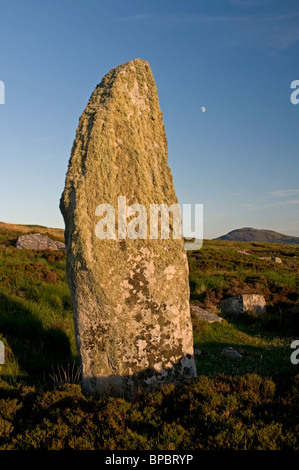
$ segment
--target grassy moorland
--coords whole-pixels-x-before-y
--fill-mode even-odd
[[[80,387],[80,375],[75,346],[71,299],[65,276],[65,252],[17,250],[13,247],[17,236],[29,232],[43,233],[54,239],[63,240],[63,231],[36,226],[23,226],[0,224],[0,339],[5,343],[6,361],[0,368],[0,449],[148,449],[152,450],[215,449],[298,449],[298,367],[290,362],[290,343],[299,337],[299,246],[217,241],[205,241],[201,250],[189,253],[191,302],[221,315],[218,304],[223,296],[241,293],[259,293],[265,296],[267,303],[267,314],[259,317],[249,312],[235,320],[224,319],[221,323],[207,323],[192,317],[195,348],[202,352],[196,356],[198,377],[180,386],[165,386],[147,395],[141,393],[133,400],[109,397],[83,396]],[[220,353],[225,346],[233,346],[243,357],[225,357]],[[273,256],[281,258],[281,264],[259,258]]]
[[[290,345],[293,340],[299,338],[299,246],[222,241],[206,241],[202,249],[196,252],[189,252],[191,302],[221,315],[219,304],[221,299],[227,296],[249,293],[256,293],[264,296],[267,302],[267,314],[260,316],[248,312],[236,320],[229,320],[219,323],[199,323],[193,318],[195,346],[204,351],[198,362],[198,372],[207,375],[257,373],[263,376],[277,376],[296,373],[296,369],[290,360]],[[244,357],[233,361],[229,358],[218,355],[225,346],[231,346],[238,350]],[[283,262],[279,264],[273,261],[260,258],[278,258]]]

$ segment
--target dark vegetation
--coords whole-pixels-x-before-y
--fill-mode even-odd
[[[141,395],[134,401],[129,402],[119,398],[87,398],[83,396],[78,385],[63,385],[58,390],[41,392],[35,388],[22,385],[12,387],[3,381],[0,387],[0,440],[2,449],[26,450],[39,449],[84,449],[129,450],[133,449],[156,450],[188,450],[253,449],[286,450],[298,448],[297,436],[298,432],[298,400],[296,394],[298,383],[291,379],[278,386],[273,380],[262,378],[255,374],[241,377],[224,377],[210,378],[202,376],[192,380],[179,387],[171,385],[162,387],[155,392],[147,395]]]
[[[0,368],[0,449],[144,449],[159,450],[226,449],[298,449],[298,367],[290,362],[290,343],[299,337],[298,321],[299,309],[299,247],[286,245],[205,241],[201,251],[188,253],[190,272],[191,302],[220,315],[219,302],[224,296],[251,292],[263,294],[267,301],[267,314],[260,318],[249,311],[238,319],[209,324],[193,318],[195,348],[202,352],[196,358],[199,376],[180,386],[164,386],[149,394],[140,393],[133,401],[112,397],[84,397],[80,387],[80,373],[75,346],[71,299],[65,277],[65,252],[16,250],[13,245],[19,234],[36,231],[61,240],[61,231],[37,227],[11,226],[0,224],[0,339],[5,343],[6,361]],[[225,357],[220,353],[226,346],[232,346],[242,354],[242,358]],[[278,264],[260,257],[279,257],[283,263]],[[247,250],[247,255],[237,252]]]

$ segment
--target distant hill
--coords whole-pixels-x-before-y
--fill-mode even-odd
[[[299,237],[295,237],[282,234],[274,231],[268,230],[263,230],[247,227],[238,229],[232,231],[227,234],[217,238],[215,240],[237,241],[250,242],[271,243],[284,244],[292,244],[299,245]]]

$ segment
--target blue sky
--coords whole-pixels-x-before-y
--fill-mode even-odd
[[[137,57],[149,61],[157,86],[169,147],[169,160],[179,203],[204,204],[204,238],[214,238],[234,229],[247,226],[275,230],[299,237],[299,160],[298,156],[299,106],[291,103],[291,82],[299,79],[298,59],[299,51],[299,3],[295,0],[187,0],[125,0],[102,1],[98,0],[0,0],[0,79],[5,85],[5,104],[0,105],[0,148],[1,168],[0,191],[0,220],[5,222],[64,227],[58,206],[72,145],[79,118],[94,88],[111,68]]]

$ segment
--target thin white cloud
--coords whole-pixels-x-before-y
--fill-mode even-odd
[[[250,17],[237,15],[228,16],[226,15],[187,15],[183,16],[161,15],[155,15],[147,13],[137,13],[137,14],[126,16],[121,17],[117,17],[113,19],[114,21],[125,22],[134,22],[138,21],[147,20],[158,23],[172,25],[187,25],[193,23],[241,23],[250,19]]]
[[[299,41],[298,18],[298,13],[294,13],[291,15],[286,15],[278,16],[273,18],[269,18],[265,21],[262,21],[262,25],[264,29],[264,33],[267,40],[267,47],[280,50],[284,50],[286,49],[294,44]]]
[[[262,207],[261,206],[257,206],[252,204],[245,204],[244,206],[246,211],[256,211],[262,209]]]
[[[56,137],[56,135],[50,135],[52,136],[43,137],[39,137],[36,139],[40,142],[46,142],[54,140]]]
[[[148,22],[170,27],[175,26],[189,26],[198,24],[215,26],[220,25],[232,25],[231,32],[232,38],[222,42],[222,47],[235,47],[241,45],[255,46],[268,52],[279,51],[285,50],[299,41],[299,30],[298,25],[299,13],[298,9],[291,14],[279,15],[273,15],[266,14],[262,16],[252,13],[248,14],[224,15],[182,15],[178,16],[172,15],[156,15],[145,12],[141,12],[131,15],[113,18],[113,21],[124,22]],[[253,6],[255,2],[248,2],[246,4]],[[238,5],[238,0],[235,0],[234,4]]]
[[[297,220],[293,222],[287,225],[286,225],[279,227],[279,231],[280,230],[283,232],[289,232],[287,231],[293,232],[298,231],[299,234],[299,221]]]
[[[146,13],[137,13],[137,14],[126,16],[114,18],[114,21],[123,22],[133,22],[137,21],[153,19],[154,18],[153,15]]]
[[[259,206],[257,203],[253,204],[247,203],[249,204],[244,204],[244,209],[247,211],[254,211],[263,210],[275,207],[282,207],[291,206],[299,204],[299,199],[294,199],[280,200],[271,204],[265,204],[268,198],[261,198]],[[274,197],[290,195],[289,193],[281,192],[284,190],[281,190],[270,194],[276,196]],[[295,194],[299,194],[299,190],[298,189]],[[287,191],[289,190],[285,190],[283,191]]]
[[[279,207],[283,206],[294,205],[299,204],[299,200],[287,200],[283,201],[280,201],[276,203],[270,205],[267,207]]]
[[[229,0],[229,3],[236,6],[244,8],[253,7],[261,7],[268,4],[273,3],[273,0]]]
[[[299,193],[299,189],[279,189],[281,190],[277,190],[270,193],[271,196],[278,197],[285,197],[294,195],[298,195]]]

